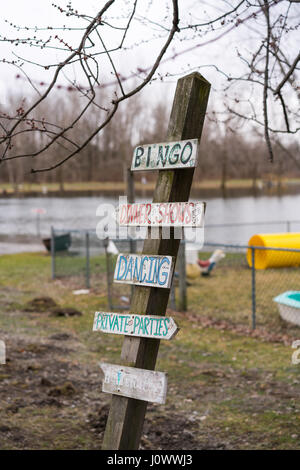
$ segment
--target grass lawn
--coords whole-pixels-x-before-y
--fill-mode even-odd
[[[209,278],[199,278],[188,288],[189,312],[170,312],[182,329],[172,341],[161,342],[157,370],[168,371],[168,392],[166,405],[149,405],[141,445],[145,449],[300,449],[300,365],[291,365],[291,339],[300,339],[300,330],[282,324],[273,306],[258,312],[258,330],[278,333],[283,340],[262,335],[256,338],[236,329],[234,325],[248,327],[251,310],[251,271],[237,257],[228,256]],[[90,294],[75,296],[71,290],[80,287],[76,278],[64,278],[51,281],[49,256],[41,254],[0,255],[0,338],[6,341],[8,362],[0,367],[0,449],[100,449],[110,397],[101,392],[101,374],[98,361],[119,363],[122,337],[92,332],[93,317],[96,310],[107,310],[105,266],[103,256],[93,260],[95,277]],[[41,296],[51,297],[60,307],[73,307],[82,312],[82,316],[56,316],[47,309],[29,308],[28,301]],[[269,296],[268,288],[283,288],[290,275],[297,282],[298,272],[269,272],[262,273],[258,282],[263,285],[261,295]]]

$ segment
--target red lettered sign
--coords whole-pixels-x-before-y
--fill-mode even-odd
[[[204,223],[205,203],[203,202],[174,202],[170,203],[147,203],[121,204],[117,211],[117,219],[120,226],[150,226],[165,227],[169,226],[186,227],[202,227]]]

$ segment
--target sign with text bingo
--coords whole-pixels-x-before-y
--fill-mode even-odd
[[[189,168],[196,167],[197,163],[197,157],[198,141],[196,138],[191,140],[186,140],[182,141],[161,143],[141,146],[136,147],[134,151],[131,169],[133,171],[141,170],[142,171],[148,170],[163,169],[167,170],[181,168]]]
[[[173,258],[170,256],[145,255],[127,254],[119,254],[116,265],[114,275],[114,282],[132,284],[153,287],[170,288],[172,276],[173,264]]]
[[[150,316],[146,315],[142,315],[105,312],[96,312],[94,318],[93,331],[100,331],[104,333],[121,334],[131,336],[149,338],[170,340],[176,335],[179,329],[172,317],[168,317],[152,315]]]
[[[147,401],[155,403],[164,404],[166,400],[167,386],[167,377],[166,373],[162,372],[147,370],[119,365],[104,363],[98,363],[104,374],[104,379],[102,383],[102,392],[133,398],[139,400]]]
[[[121,204],[117,211],[117,219],[120,226],[146,226],[169,227],[174,226],[179,227],[202,227],[204,223],[205,203],[203,202],[164,202],[160,203],[147,203]]]

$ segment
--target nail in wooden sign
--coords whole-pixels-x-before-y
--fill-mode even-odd
[[[164,404],[166,400],[167,384],[167,375],[166,373],[124,366],[105,363],[99,363],[100,368],[103,370],[104,378],[102,385],[102,390],[103,392],[155,403]]]
[[[189,227],[202,227],[204,223],[205,203],[203,202],[170,202],[166,203],[147,203],[121,204],[117,210],[117,219],[120,226],[149,226],[168,227],[172,226]]]
[[[132,171],[143,170],[168,169],[187,168],[196,167],[197,163],[197,156],[198,140],[195,139],[181,141],[161,143],[141,146],[136,147],[134,151],[131,169]]]
[[[170,288],[171,284],[173,268],[173,258],[169,256],[146,255],[126,254],[119,254],[114,273],[114,282],[132,284],[153,287]]]
[[[172,317],[157,316],[155,315],[151,316],[105,312],[96,312],[94,318],[93,331],[100,331],[106,333],[118,334],[132,336],[148,338],[171,340],[176,335],[179,329]]]

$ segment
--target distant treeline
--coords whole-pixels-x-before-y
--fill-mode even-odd
[[[79,154],[62,166],[50,172],[30,174],[33,159],[36,168],[41,161],[41,167],[61,160],[70,146],[67,140],[60,139],[42,155],[11,160],[0,165],[0,181],[16,186],[25,182],[49,183],[58,182],[63,190],[64,182],[95,181],[122,181],[126,176],[126,169],[130,165],[134,146],[138,144],[157,143],[165,141],[170,110],[169,103],[159,102],[155,104],[146,101],[140,95],[122,104],[111,122]],[[201,142],[199,163],[195,177],[198,181],[219,178],[221,187],[225,187],[227,179],[251,179],[254,187],[258,179],[279,179],[284,176],[300,176],[300,166],[299,149],[295,144],[281,146],[278,134],[273,144],[276,158],[273,164],[269,164],[264,139],[253,129],[247,136],[232,129],[232,125],[227,128],[218,124],[210,113],[207,118]],[[70,94],[64,98],[60,94],[45,103],[45,115],[51,115],[53,123],[65,128],[81,107],[80,97]],[[47,144],[47,132],[27,131],[18,135],[11,152],[18,155],[33,155],[40,146]],[[78,143],[83,140],[103,115],[104,111],[94,105],[78,123],[75,128],[70,129],[67,134],[68,138]],[[13,117],[16,113],[20,105],[21,98],[11,96],[2,110]],[[146,177],[148,181],[155,178],[155,174],[147,172]],[[24,123],[24,130],[28,129],[28,123]],[[8,122],[2,121],[2,125],[8,126]],[[38,117],[42,120],[44,116],[42,114]],[[105,107],[105,96],[102,101]],[[139,177],[144,177],[140,172]]]

